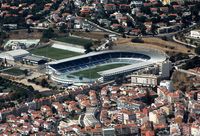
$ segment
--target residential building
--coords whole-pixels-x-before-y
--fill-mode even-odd
[[[159,78],[161,77],[154,75],[143,74],[141,75],[131,75],[131,84],[134,85],[151,86],[157,86],[159,83]]]
[[[200,30],[194,30],[190,31],[190,37],[195,38],[200,38]]]

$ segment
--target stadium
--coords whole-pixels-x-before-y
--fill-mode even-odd
[[[52,80],[53,80],[60,83],[68,84],[88,82],[92,80],[88,78],[86,78],[80,79],[79,77],[75,76],[70,76],[68,75],[72,75],[77,72],[94,68],[98,66],[103,66],[117,64],[124,64],[120,66],[122,67],[118,67],[102,71],[97,72],[101,77],[100,79],[103,81],[107,81],[111,80],[116,76],[129,74],[134,71],[154,65],[154,64],[163,62],[166,60],[167,56],[162,52],[154,50],[139,51],[135,50],[132,51],[128,50],[121,51],[117,50],[108,50],[110,51],[93,52],[86,54],[69,58],[51,62],[47,63],[47,70],[48,74],[50,74]]]

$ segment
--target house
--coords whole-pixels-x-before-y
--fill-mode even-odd
[[[141,30],[136,28],[134,29],[133,29],[128,33],[131,35],[136,35],[136,36],[140,34],[141,34]]]
[[[161,0],[162,4],[165,5],[169,5],[171,1],[169,0]]]
[[[119,10],[122,11],[129,11],[130,10],[130,6],[127,4],[119,4]]]
[[[161,124],[156,124],[154,125],[154,129],[157,135],[170,135],[169,128],[168,124],[160,123]]]
[[[149,112],[149,121],[151,121],[155,124],[166,123],[166,121],[165,114],[163,110],[158,110],[160,109]]]
[[[198,121],[194,121],[196,122],[192,123],[191,130],[191,135],[194,136],[199,136],[200,132],[200,125]]]
[[[117,102],[117,108],[119,109],[123,109],[138,110],[144,108],[145,104],[142,102],[133,100],[129,100],[125,97],[120,97]]]
[[[191,135],[191,125],[190,124],[182,123],[180,127],[181,127],[182,131],[182,135],[188,136]]]
[[[115,124],[115,129],[116,135],[126,135],[130,134],[130,127],[127,125],[121,124],[117,124],[116,126]]]
[[[167,87],[165,88],[171,92],[173,91],[173,87],[172,82],[171,80],[162,80],[160,83],[161,88],[162,87]]]
[[[136,120],[136,116],[135,113],[125,109],[121,110],[120,111],[118,114],[118,120],[121,122],[123,122],[123,124],[126,124],[131,121],[135,121]]]
[[[122,25],[120,24],[113,24],[110,26],[112,30],[116,30],[120,28]]]
[[[108,0],[100,0],[100,3],[105,4],[106,4],[110,1]]]
[[[102,128],[102,132],[103,136],[115,136],[115,128],[110,127],[108,128]]]
[[[138,8],[142,6],[143,5],[143,1],[139,1],[141,0],[137,1],[133,0],[135,1],[131,1],[130,6],[131,8],[136,7],[137,8],[138,6]]]
[[[115,4],[105,4],[104,6],[104,10],[107,12],[112,12],[116,11],[117,8]]]
[[[128,2],[128,0],[110,0],[111,3],[122,4],[123,3],[127,4]]]
[[[182,92],[180,90],[176,90],[178,91],[168,93],[167,98],[169,103],[172,103],[181,99],[182,95]]]
[[[152,7],[154,8],[150,8],[150,11],[154,14],[158,13],[158,8]]]
[[[200,30],[191,30],[190,33],[190,37],[194,38],[198,38],[199,40],[200,36]]]
[[[80,14],[86,16],[89,15],[91,12],[91,10],[89,6],[83,6],[80,11],[82,13]]]
[[[14,30],[18,28],[18,25],[16,24],[3,24],[4,29],[5,28],[9,28],[10,30]]]
[[[81,29],[83,26],[83,19],[80,17],[76,17],[74,20],[74,28],[77,29]]]
[[[181,133],[180,126],[177,124],[170,124],[170,135],[181,135]]]
[[[122,24],[123,26],[127,26],[127,24],[128,17],[127,16],[123,16],[123,17],[117,19],[120,24]],[[125,22],[126,25],[123,25]]]
[[[98,21],[100,25],[103,25],[105,27],[109,27],[111,23],[112,22],[107,19],[99,19]]]
[[[110,17],[114,17],[114,19],[118,20],[118,19],[123,17],[123,14],[119,12],[116,12],[112,14],[111,13]]]
[[[169,8],[167,7],[160,7],[160,11],[164,13],[168,13],[169,12]]]
[[[190,101],[188,107],[192,113],[200,114],[200,103],[195,101]]]

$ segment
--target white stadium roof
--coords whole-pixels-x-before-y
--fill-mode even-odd
[[[59,60],[53,61],[48,63],[49,65],[62,63],[65,62],[78,59],[83,58],[90,57],[95,55],[104,54],[102,53],[117,52],[129,52],[143,54],[148,56],[152,59],[149,60],[152,60],[157,61],[162,60],[162,61],[166,59],[166,54],[163,53],[159,51],[154,50],[150,50],[146,51],[146,50],[141,51],[133,50],[135,51],[119,50],[110,50],[106,51],[96,52],[91,52],[87,54],[77,56],[69,58]]]
[[[92,52],[88,54],[77,56],[70,58],[60,60],[56,61],[55,61],[48,63],[49,65],[62,63],[65,62],[75,60],[77,59],[89,57],[101,54],[115,52],[129,52],[141,54],[146,55],[150,57],[150,59],[146,60],[145,59],[143,60],[141,59],[142,62],[140,62],[132,64],[125,66],[112,69],[98,72],[100,75],[105,76],[109,76],[117,74],[122,74],[120,73],[128,72],[136,70],[147,67],[151,65],[153,65],[157,63],[160,63],[166,60],[167,56],[166,54],[160,51],[154,50],[132,50],[134,51],[128,50],[108,50],[110,51],[93,52]]]
[[[28,55],[30,53],[28,51],[21,49],[17,49],[19,50],[13,50],[5,52],[0,53],[0,58],[9,60],[13,60],[17,57]]]
[[[117,73],[118,74],[125,73],[123,72],[128,72],[136,70],[150,66],[157,63],[160,63],[166,60],[167,56],[165,53],[155,50],[145,50],[143,51],[133,51],[133,53],[138,53],[146,55],[150,57],[150,59],[148,60],[144,60],[144,61],[129,65],[121,67],[116,68],[103,71],[98,72],[100,75],[105,76],[109,76]]]

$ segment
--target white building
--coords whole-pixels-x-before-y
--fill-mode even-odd
[[[172,81],[168,80],[164,80],[160,82],[160,86],[162,87],[166,87],[168,91],[169,90],[171,93],[173,90],[173,88]]]
[[[200,30],[194,30],[190,31],[190,36],[194,38],[200,38]]]
[[[136,85],[151,86],[157,86],[159,81],[159,76],[146,74],[141,74],[143,75],[132,75],[131,78],[131,84]]]
[[[166,123],[166,119],[164,111],[160,110],[155,110],[151,112],[149,112],[149,121],[151,121],[155,124]]]
[[[107,4],[108,2],[108,0],[100,0],[100,3]]]
[[[170,124],[170,135],[173,136],[180,136],[181,135],[181,131],[179,125],[177,124]]]
[[[193,125],[192,123],[191,130],[191,135],[194,136],[199,136],[200,134],[200,126],[199,125],[194,123]]]
[[[160,0],[163,4],[164,5],[169,5],[170,4],[170,0]]]
[[[115,136],[115,128],[104,128],[102,129],[103,135],[104,136]]]
[[[186,2],[199,2],[199,0],[161,0],[164,1],[169,2],[171,5],[172,2],[176,2],[180,4],[184,4]]]
[[[93,107],[89,107],[91,108],[87,108],[85,115],[83,119],[84,125],[87,126],[92,126],[93,127],[97,124],[99,124],[99,122],[95,117],[95,115],[97,111],[96,112],[97,108]]]
[[[15,61],[19,61],[23,59],[22,58],[30,54],[29,53],[29,52],[25,50],[21,49],[17,49],[19,50],[14,50],[1,53],[0,52],[0,57],[1,59],[5,59],[9,62],[7,63],[11,63]]]

